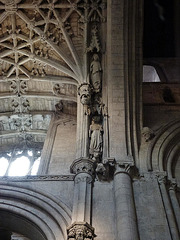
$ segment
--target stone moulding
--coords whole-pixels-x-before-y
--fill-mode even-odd
[[[18,177],[20,176],[14,177],[7,176],[3,177],[0,177],[0,183],[1,181],[5,182],[3,181],[14,182],[19,182],[36,181],[73,181],[74,179],[74,175],[41,175],[37,176],[26,176]]]

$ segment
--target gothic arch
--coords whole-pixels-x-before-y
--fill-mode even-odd
[[[170,179],[175,177],[174,173],[176,162],[178,161],[179,157],[179,152],[180,146],[179,142],[180,136],[180,120],[178,119],[169,123],[161,129],[149,146],[148,153],[148,162],[147,162],[149,170],[158,171],[167,171],[168,178]]]
[[[9,226],[11,228],[10,230],[18,232],[25,235],[31,239],[36,240],[59,240],[66,239],[66,229],[69,224],[70,226],[71,218],[71,212],[67,206],[62,202],[57,201],[55,198],[48,196],[43,193],[38,192],[30,190],[25,188],[19,187],[9,184],[10,185],[0,184],[0,193],[1,197],[0,202],[0,212],[2,213],[0,221],[3,227]]]

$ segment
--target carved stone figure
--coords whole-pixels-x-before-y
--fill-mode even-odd
[[[94,54],[92,60],[90,67],[91,81],[93,87],[95,92],[99,92],[101,89],[101,80],[102,70],[98,54]]]
[[[58,117],[63,111],[63,103],[61,99],[59,102],[55,104],[55,112]]]
[[[93,240],[95,236],[94,232],[94,228],[90,225],[87,223],[83,222],[77,223],[79,222],[76,222],[70,226],[67,230],[68,239],[77,240],[82,240],[89,239]]]
[[[83,83],[83,85],[82,83],[78,89],[78,93],[80,97],[80,100],[83,105],[89,105],[91,102],[91,86],[87,83]]]
[[[93,52],[95,50],[98,52],[100,52],[100,42],[98,36],[98,27],[95,23],[92,27],[91,34],[91,41],[90,45],[87,49],[87,52]]]
[[[94,116],[92,120],[92,124],[90,126],[89,132],[90,142],[90,146],[89,150],[90,158],[93,158],[91,159],[95,160],[99,161],[102,154],[103,146],[103,131],[102,124],[100,122],[100,116]]]
[[[150,140],[154,138],[155,134],[154,133],[150,128],[146,127],[145,126],[142,130],[142,136],[145,142],[149,142]]]
[[[59,83],[55,83],[57,84],[54,84],[53,89],[53,93],[58,96],[59,95],[61,95],[61,88]]]

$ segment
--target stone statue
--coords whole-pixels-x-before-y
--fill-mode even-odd
[[[103,131],[102,124],[100,122],[100,116],[94,116],[92,120],[92,124],[90,126],[89,132],[90,142],[90,146],[89,150],[90,158],[99,162],[101,155],[102,157],[103,143]]]
[[[99,92],[101,89],[101,78],[102,70],[98,54],[94,54],[92,58],[92,61],[90,65],[90,70],[91,82],[95,92]]]

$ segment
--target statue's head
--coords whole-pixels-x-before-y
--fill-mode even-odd
[[[92,59],[96,61],[99,61],[99,57],[97,53],[93,54],[93,55]]]
[[[83,85],[82,83],[78,89],[78,95],[80,96],[80,100],[83,105],[89,105],[91,102],[91,93],[92,89],[90,85],[90,84],[87,83],[83,83]]]
[[[155,134],[154,133],[150,128],[146,127],[145,126],[142,130],[142,135],[145,141],[145,142],[149,142],[153,137],[154,139]]]

